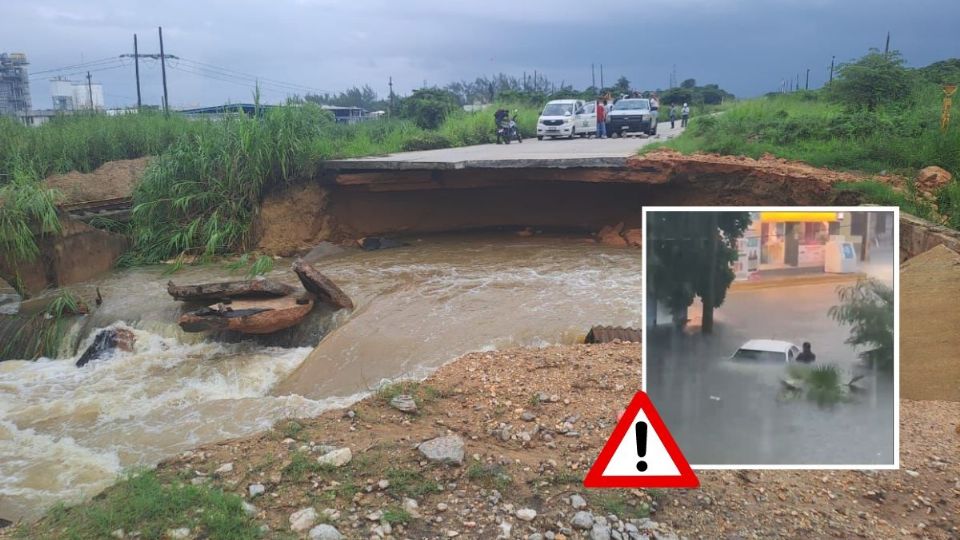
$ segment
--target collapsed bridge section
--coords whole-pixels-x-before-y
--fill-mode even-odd
[[[834,182],[854,179],[849,175],[773,160],[758,160],[699,155],[689,156],[662,150],[643,155],[582,155],[509,156],[496,159],[444,159],[444,151],[415,152],[390,157],[329,161],[318,176],[286,190],[269,194],[264,201],[260,226],[261,249],[282,253],[324,240],[343,240],[367,236],[528,227],[548,231],[595,232],[608,225],[624,223],[627,228],[640,226],[643,206],[684,205],[802,205],[859,204],[857,194],[836,192],[831,187]]]

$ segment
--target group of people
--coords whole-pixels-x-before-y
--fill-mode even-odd
[[[597,99],[596,109],[597,123],[597,127],[596,138],[608,138],[607,124],[610,111],[612,107],[610,95]],[[690,112],[689,106],[684,102],[680,110],[681,127],[686,127]],[[670,122],[671,129],[675,128],[675,124],[677,117],[677,109],[676,105],[671,105],[668,113]],[[651,111],[659,111],[659,100],[656,94],[652,94],[650,98],[650,105]],[[640,98],[641,94],[634,91],[630,98]]]

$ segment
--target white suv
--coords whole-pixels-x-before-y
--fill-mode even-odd
[[[544,108],[538,120],[537,131],[537,137],[540,141],[545,137],[563,137],[572,138],[578,134],[577,124],[578,114],[583,107],[584,101],[573,99],[564,99],[549,101]]]

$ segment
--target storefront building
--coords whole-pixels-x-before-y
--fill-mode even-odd
[[[776,275],[793,271],[822,272],[840,272],[839,266],[830,262],[844,255],[856,262],[864,260],[872,243],[893,234],[892,214],[879,212],[777,211],[777,212],[751,212],[752,223],[738,243],[740,258],[733,264],[738,280],[755,279],[765,275]],[[841,268],[850,268],[850,263]]]

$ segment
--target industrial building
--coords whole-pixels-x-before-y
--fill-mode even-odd
[[[84,82],[77,82],[58,77],[51,80],[50,90],[53,102],[53,110],[59,112],[66,112],[84,110],[93,110],[102,111],[104,107],[104,97],[103,88],[100,83]]]
[[[24,53],[0,53],[0,116],[8,116],[19,117],[28,114],[31,109],[31,101],[27,68],[28,62]]]

